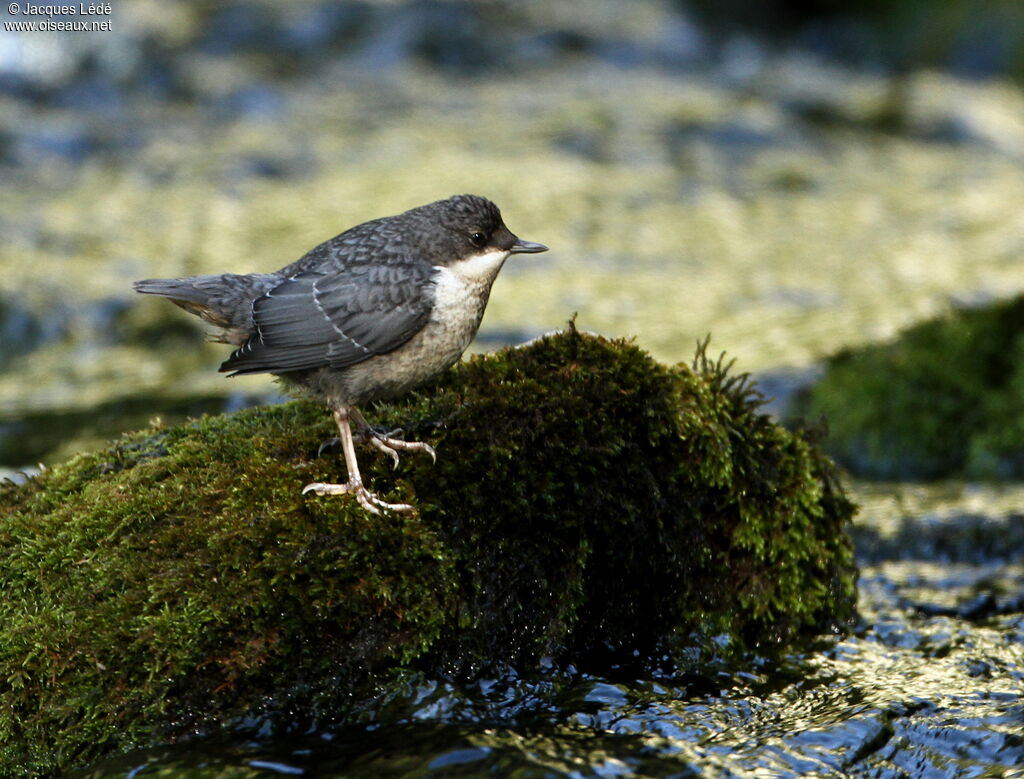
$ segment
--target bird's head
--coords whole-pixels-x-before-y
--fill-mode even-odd
[[[457,195],[445,200],[436,202],[413,210],[431,225],[431,229],[420,234],[433,245],[427,247],[437,264],[450,265],[479,257],[492,257],[500,263],[510,254],[543,252],[548,249],[545,245],[520,239],[505,226],[498,208],[492,201],[478,195]]]

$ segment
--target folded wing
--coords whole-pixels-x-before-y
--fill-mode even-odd
[[[431,311],[434,268],[424,263],[404,263],[400,265],[362,265],[323,272],[315,271],[300,273],[287,279],[253,302],[254,336],[221,365],[220,370],[238,374],[268,372],[281,373],[325,367],[342,368],[391,351],[405,343],[425,325]]]

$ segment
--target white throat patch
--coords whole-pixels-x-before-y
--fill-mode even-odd
[[[509,255],[508,250],[492,250],[472,255],[448,265],[447,270],[466,282],[471,283],[488,283],[492,281]]]
[[[470,340],[480,321],[490,288],[509,253],[508,251],[494,250],[470,256],[446,266],[436,266],[434,309],[431,318],[460,326],[465,323]]]

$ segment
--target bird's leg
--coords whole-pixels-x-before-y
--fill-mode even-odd
[[[410,442],[395,438],[374,431],[357,408],[351,407],[349,414],[359,429],[357,435],[369,441],[372,446],[390,457],[394,468],[398,468],[399,460],[398,450],[407,451],[425,452],[431,456],[432,460],[436,463],[436,453],[432,446],[423,442]]]
[[[415,510],[413,506],[408,504],[390,504],[380,500],[363,485],[357,462],[353,436],[349,422],[350,413],[359,413],[350,407],[333,408],[333,414],[339,429],[343,452],[345,457],[348,474],[348,483],[342,484],[320,483],[316,482],[306,485],[303,489],[302,493],[313,492],[320,496],[352,493],[364,509],[374,514],[380,514],[380,508],[398,512],[411,512]]]

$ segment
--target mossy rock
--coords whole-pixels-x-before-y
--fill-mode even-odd
[[[436,445],[439,461],[406,455],[398,472],[363,450],[360,458],[371,486],[386,499],[415,503],[419,514],[371,516],[346,497],[302,496],[304,483],[345,478],[341,455],[317,456],[318,446],[335,432],[325,408],[300,401],[131,434],[103,452],[82,455],[0,495],[0,675],[0,763],[13,774],[54,772],[107,754],[255,717],[313,720],[345,717],[402,671],[469,674],[507,664],[530,668],[545,656],[575,661],[596,649],[669,653],[681,662],[689,648],[723,634],[745,648],[792,644],[847,624],[854,617],[856,573],[847,528],[853,509],[819,447],[758,413],[759,397],[745,379],[700,356],[693,368],[660,366],[636,346],[571,331],[460,364],[425,391],[368,410],[373,421]]]
[[[794,403],[792,416],[827,419],[829,453],[856,474],[870,478],[899,479],[933,479],[943,477],[990,478],[1024,478],[1024,296],[982,308],[957,310],[905,330],[891,342],[842,351],[827,360],[823,377]]]

